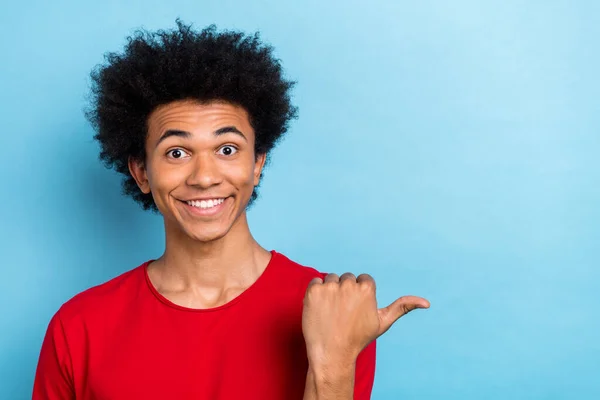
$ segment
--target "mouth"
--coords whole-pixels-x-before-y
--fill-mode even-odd
[[[197,200],[192,200],[182,201],[188,211],[189,212],[194,215],[205,216],[213,216],[217,214],[225,208],[224,204],[229,197],[225,198],[217,198]]]
[[[213,198],[215,199],[197,200],[191,200],[184,202],[189,206],[198,208],[203,209],[208,209],[216,207],[223,203],[225,200],[225,198]]]

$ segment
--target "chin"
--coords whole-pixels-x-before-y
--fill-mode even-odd
[[[208,243],[216,241],[225,237],[229,230],[217,229],[212,230],[210,229],[197,229],[191,230],[185,230],[189,238],[195,241],[203,243]]]

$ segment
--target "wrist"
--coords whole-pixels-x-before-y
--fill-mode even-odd
[[[342,366],[349,366],[354,365],[359,354],[359,352],[354,351],[348,347],[332,346],[311,346],[307,345],[307,355],[310,365],[322,368]]]
[[[335,385],[340,382],[345,382],[349,380],[354,380],[356,363],[356,359],[331,359],[309,360],[309,373],[312,373],[314,381],[318,386],[331,384]]]

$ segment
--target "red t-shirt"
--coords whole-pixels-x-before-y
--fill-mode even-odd
[[[216,308],[201,310],[185,308],[170,302],[153,287],[147,275],[148,262],[105,283],[82,292],[64,304],[51,320],[42,346],[33,389],[33,399],[147,400],[224,399],[290,400],[303,398],[308,364],[301,322],[304,294],[310,279],[325,276],[314,269],[300,265],[272,250],[272,258],[264,272],[254,284],[233,300]],[[354,399],[365,400],[370,398],[375,373],[375,341],[360,354],[357,361]]]

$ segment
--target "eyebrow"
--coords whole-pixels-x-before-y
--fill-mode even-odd
[[[192,134],[188,131],[176,130],[166,130],[163,134],[159,139],[156,145],[157,146],[164,140],[170,137],[174,136],[182,138],[187,139],[191,138]],[[239,130],[234,126],[227,126],[218,129],[213,132],[215,136],[219,136],[223,135],[227,133],[233,133],[242,137],[246,142],[248,138]]]

